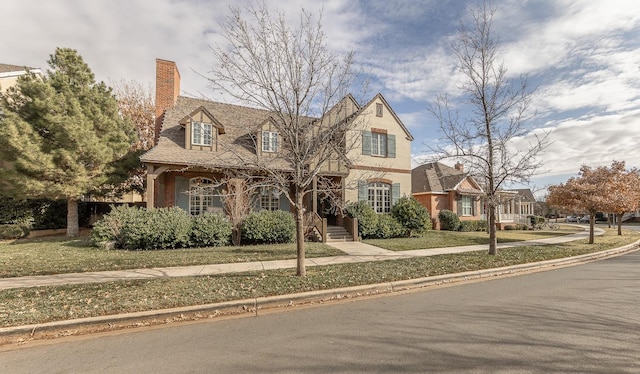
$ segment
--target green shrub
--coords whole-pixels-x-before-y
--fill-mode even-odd
[[[442,230],[457,231],[459,226],[460,226],[460,222],[459,218],[456,213],[449,210],[441,210],[438,215],[438,217],[440,224],[440,229]]]
[[[281,211],[264,211],[250,213],[242,224],[242,241],[249,243],[286,243],[294,241],[296,233],[295,221],[293,217],[289,212]]]
[[[115,242],[115,247],[132,250],[140,250],[174,248],[184,247],[188,246],[191,232],[191,218],[186,212],[179,208],[161,208],[149,210],[123,205],[114,208],[99,221],[95,223],[91,233],[91,242],[97,246],[100,242],[111,241]]]
[[[401,197],[391,210],[391,213],[396,220],[404,227],[407,232],[407,236],[411,236],[414,233],[421,233],[432,228],[432,227],[429,211],[413,197]]]
[[[358,219],[358,228],[359,236],[363,238],[370,238],[375,237],[378,227],[378,216],[367,201],[361,201],[347,205],[345,210],[350,217]]]
[[[482,231],[486,231],[487,227],[487,222],[484,220],[461,220],[459,226],[458,230],[461,231],[465,232]]]
[[[518,229],[517,225],[505,225],[504,228],[504,230],[516,230]]]
[[[0,226],[0,239],[17,239],[25,237],[29,234],[30,231],[28,226],[23,225],[19,224],[4,224]]]
[[[232,228],[232,224],[224,215],[217,213],[209,213],[193,217],[190,241],[191,245],[195,247],[210,246],[223,246],[229,244],[231,238]]]
[[[192,217],[185,211],[178,207],[172,207],[170,208],[158,208],[148,211],[150,219],[145,230],[149,232],[150,236],[146,242],[146,247],[141,249],[159,249],[189,247],[189,245],[192,223]]]
[[[385,239],[394,238],[404,236],[407,230],[393,215],[387,214],[378,215],[377,227],[375,235],[376,238]]]
[[[124,248],[125,242],[125,227],[138,224],[136,221],[145,221],[145,216],[148,211],[137,208],[124,205],[113,207],[111,211],[103,216],[102,219],[94,223],[91,233],[90,239],[93,244],[97,245],[102,242],[115,242],[115,248]]]

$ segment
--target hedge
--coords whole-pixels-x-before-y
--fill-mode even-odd
[[[291,213],[283,211],[272,211],[262,210],[264,211],[250,213],[245,219],[241,225],[242,237],[242,241],[254,244],[271,243],[286,243],[295,241],[296,231],[296,226],[295,221]]]

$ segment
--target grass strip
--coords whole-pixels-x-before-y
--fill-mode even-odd
[[[20,240],[0,243],[0,278],[39,275],[146,268],[183,266],[257,261],[282,260],[296,258],[296,243],[285,244],[234,246],[143,251],[105,250],[91,246],[87,238],[70,239],[62,237],[44,238]],[[306,257],[310,258],[343,255],[343,252],[322,243],[305,243]]]
[[[312,267],[308,267],[306,278],[296,277],[293,269],[212,276],[122,281],[106,283],[17,289],[0,291],[0,319],[2,327],[39,323],[85,317],[195,305],[257,297],[269,296],[410,279],[506,266],[567,257],[596,252],[625,245],[640,239],[640,233],[625,231],[623,236],[617,236],[614,230],[606,230],[605,236],[596,237],[596,243],[589,245],[586,240],[546,246],[527,246],[503,249],[495,256],[489,256],[483,251],[398,260]]]
[[[287,244],[215,247],[141,251],[109,250],[102,250],[90,245],[88,238],[49,237],[0,242],[0,278],[26,276],[83,272],[197,265],[292,259],[296,258],[295,243]],[[466,232],[428,231],[423,237],[365,241],[374,245],[393,250],[422,249],[466,245],[485,244],[489,241],[485,232]],[[519,241],[570,233],[576,231],[568,230],[559,231],[502,231],[498,233],[500,242]],[[305,243],[307,258],[345,255],[341,251],[321,243]]]
[[[363,242],[389,250],[398,251],[446,247],[488,244],[489,240],[487,232],[463,232],[441,231],[433,230],[421,237],[405,238],[397,238],[392,240],[378,239],[368,239]],[[502,243],[533,240],[550,237],[566,235],[582,231],[582,228],[573,226],[563,225],[559,230],[538,230],[534,231],[516,230],[503,230],[497,231],[497,239],[498,243]]]

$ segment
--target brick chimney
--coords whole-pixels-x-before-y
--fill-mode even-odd
[[[155,114],[156,118],[155,127],[155,142],[157,143],[161,129],[164,115],[164,113],[167,109],[172,107],[175,103],[180,91],[180,74],[176,65],[175,62],[161,59],[156,59],[156,81],[155,104]]]
[[[454,165],[454,167],[455,169],[461,172],[464,172],[464,165],[462,163],[458,162]]]

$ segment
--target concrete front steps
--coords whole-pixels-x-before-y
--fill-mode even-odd
[[[344,227],[340,226],[336,226],[329,225],[327,228],[327,242],[348,242],[353,241],[353,237]]]

